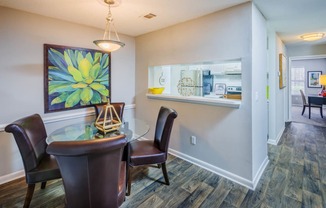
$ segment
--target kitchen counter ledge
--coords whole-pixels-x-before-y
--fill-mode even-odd
[[[240,108],[241,102],[241,100],[228,99],[224,98],[211,98],[195,96],[182,96],[163,94],[146,94],[147,98],[152,99],[168,100],[180,102],[194,103],[201,104],[219,106],[233,108]]]

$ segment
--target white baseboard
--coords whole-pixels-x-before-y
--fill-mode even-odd
[[[269,144],[276,145],[277,145],[282,136],[283,133],[285,129],[285,126],[283,126],[283,127],[276,138],[274,139],[268,139],[267,143]]]
[[[169,148],[169,153],[189,162],[196,165],[209,171],[217,174],[234,182],[239,184],[252,190],[254,190],[254,189],[258,183],[260,178],[266,167],[269,161],[267,157],[266,158],[260,168],[253,181],[244,178],[232,173],[225,170],[217,167],[205,162],[198,159],[185,154]]]
[[[264,172],[264,171],[267,166],[269,162],[268,156],[266,156],[266,157],[259,169],[255,177],[254,176],[253,185],[253,189],[254,191],[256,187],[259,182],[259,181],[261,177]]]
[[[243,178],[239,176],[224,170],[205,162],[190,156],[169,148],[169,153],[187,161],[200,167],[217,174],[223,177],[233,181],[250,189],[254,190],[256,187],[263,173],[269,162],[268,158],[266,158],[260,168],[255,177],[253,181],[248,180]],[[21,177],[25,176],[24,170],[23,170],[2,176],[0,176],[0,184],[3,184]],[[147,140],[146,138],[142,138],[140,139]]]
[[[12,173],[6,175],[0,176],[0,184],[3,184],[11,181],[25,176],[25,174],[24,170],[22,170]]]

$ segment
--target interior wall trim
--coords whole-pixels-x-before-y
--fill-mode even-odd
[[[253,180],[253,189],[254,191],[257,186],[261,177],[263,174],[266,168],[269,163],[269,160],[267,155],[260,167],[255,176]]]
[[[22,170],[12,173],[6,175],[0,176],[0,185],[11,181],[25,176],[25,174],[24,170]]]
[[[68,112],[67,110],[67,113],[60,115],[43,116],[42,118],[45,124],[48,124],[63,121],[74,119],[78,118],[91,116],[95,114],[95,112],[93,108],[90,108],[88,111],[84,112]],[[125,110],[135,109],[135,104],[131,104],[129,105],[125,105],[124,111]],[[0,124],[0,132],[4,132],[4,128],[9,124]]]
[[[257,178],[253,181],[244,178],[232,173],[225,170],[217,167],[198,159],[185,154],[170,148],[169,149],[169,153],[198,166],[216,174],[217,174],[225,178],[241,185],[252,190],[254,190],[255,186],[255,181],[259,181],[260,177],[263,174],[257,174]],[[263,172],[265,168],[260,167],[260,172]],[[266,167],[267,163],[265,166]]]
[[[284,131],[285,131],[285,126],[283,126],[281,130],[275,139],[268,139],[267,143],[269,144],[276,145],[277,145],[282,136]]]
[[[312,59],[321,59],[326,58],[326,54],[322,54],[320,55],[313,55],[301,56],[297,56],[289,57],[290,62],[296,60]]]
[[[260,167],[255,176],[253,181],[246,179],[235,174],[229,172],[198,159],[170,148],[169,149],[169,153],[173,155],[189,162],[207,170],[214,173],[219,175],[232,181],[239,184],[252,190],[256,190],[255,189],[263,173],[269,162],[267,155]],[[149,139],[143,137],[139,140],[147,140]]]
[[[95,114],[95,112],[93,109],[92,111],[82,112],[69,113],[67,114],[55,116],[45,117],[42,118],[44,123],[47,124],[59,122],[68,120],[80,118],[85,117],[87,117]]]
[[[93,109],[85,112],[76,112],[66,113],[63,115],[51,116],[43,118],[42,118],[45,124],[53,123],[73,119],[84,117],[91,116],[95,114],[95,112]],[[25,176],[25,174],[24,170],[19,170],[19,171],[1,176],[0,177],[0,184],[3,184],[19,178]],[[130,110],[135,109],[135,104],[131,104],[129,105],[125,105],[124,111],[125,110]],[[3,132],[6,125],[7,126],[9,124],[0,124],[0,132]]]
[[[255,190],[256,187],[269,162],[267,155],[260,167],[255,176],[253,181],[248,180],[235,174],[229,172],[217,167],[198,159],[185,154],[170,148],[169,149],[169,154],[173,155],[189,162],[196,165],[209,171],[219,175],[232,181],[239,184],[252,190]],[[148,140],[147,138],[143,137],[142,137],[138,140]]]

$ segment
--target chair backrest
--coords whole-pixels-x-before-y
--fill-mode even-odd
[[[166,153],[168,149],[170,138],[171,133],[174,121],[178,114],[177,113],[174,109],[169,108],[162,106],[159,111],[156,124],[154,142],[160,150]]]
[[[124,102],[114,102],[116,103],[111,103],[111,105],[113,105],[117,113],[120,118],[121,122],[122,121],[123,115],[125,104]],[[100,105],[94,105],[96,117],[97,118],[101,111],[105,105],[106,104],[102,104]]]
[[[96,208],[107,207],[118,207],[119,179],[120,175],[121,161],[123,149],[126,143],[125,135],[120,135],[116,137],[82,141],[60,142],[54,142],[50,143],[47,149],[47,152],[55,156],[57,160],[61,173],[65,190],[67,207],[92,207]],[[123,193],[125,196],[125,188]]]
[[[300,89],[301,98],[302,96],[303,105],[307,105],[309,103],[307,103],[305,95],[303,91],[301,90]]]
[[[47,136],[46,130],[42,119],[39,114],[35,114],[30,116],[25,117],[13,122],[5,127],[5,131],[13,134],[21,155],[26,173],[31,170],[37,167],[37,166],[46,153],[46,149],[47,145],[45,140]],[[28,180],[28,178],[25,179]]]

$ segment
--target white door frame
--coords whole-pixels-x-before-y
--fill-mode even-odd
[[[289,121],[292,121],[292,112],[291,114],[292,101],[291,90],[292,92],[291,85],[291,75],[292,61],[300,60],[311,59],[321,59],[326,58],[326,54],[324,55],[315,55],[303,56],[299,56],[289,57],[289,62],[288,75],[288,81],[287,85],[289,86],[288,97],[289,102],[288,103],[288,108],[289,108],[288,112],[289,116],[288,114]]]

